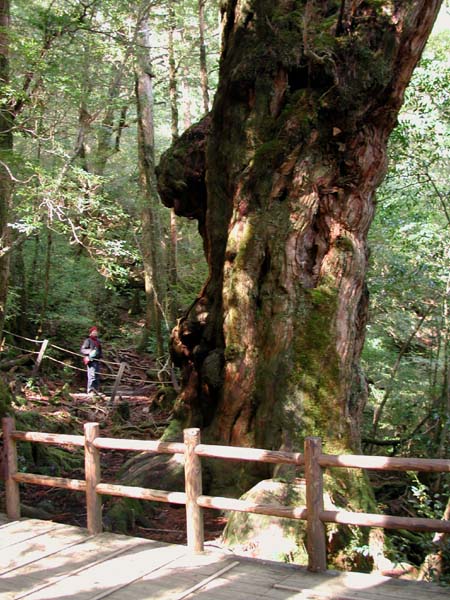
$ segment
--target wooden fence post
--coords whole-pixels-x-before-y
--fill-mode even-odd
[[[4,466],[5,488],[6,511],[8,518],[16,520],[20,518],[20,503],[19,484],[14,480],[14,476],[18,471],[16,442],[11,435],[15,428],[15,421],[13,417],[4,417],[2,421],[4,452]]]
[[[316,437],[306,437],[304,446],[306,491],[307,523],[307,541],[308,563],[308,570],[314,572],[326,571],[327,567],[326,550],[326,541],[325,526],[319,517],[324,509],[323,492],[323,472],[321,467],[317,461],[322,452],[322,442],[320,438]]]
[[[100,451],[94,447],[93,442],[99,435],[99,423],[87,423],[84,425],[85,441],[85,469],[86,491],[87,527],[90,534],[97,534],[102,532],[102,508],[101,495],[96,492],[96,486],[101,482],[100,459]]]
[[[49,340],[45,339],[42,343],[32,372],[32,376],[35,376],[38,372],[42,361],[49,342]]]
[[[117,393],[118,388],[120,384],[122,376],[126,366],[126,363],[122,362],[121,361],[119,368],[113,387],[110,398],[109,403],[112,406],[114,402],[115,397]]]
[[[190,550],[201,553],[204,549],[204,529],[202,508],[198,506],[197,501],[198,497],[202,494],[202,480],[201,461],[195,452],[195,448],[200,442],[200,429],[196,428],[184,429],[185,457],[185,475],[186,509],[187,545]]]

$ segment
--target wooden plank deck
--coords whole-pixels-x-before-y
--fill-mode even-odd
[[[0,514],[0,600],[102,600],[188,600],[194,598],[204,600],[254,600],[450,600],[450,590],[430,584],[397,580],[375,575],[331,572],[324,574],[312,574],[302,567],[238,557],[212,548],[201,554],[193,555],[183,546],[107,533],[91,536],[83,529],[51,522],[31,519],[10,521]]]

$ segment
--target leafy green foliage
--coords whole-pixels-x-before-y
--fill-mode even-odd
[[[431,41],[409,88],[399,124],[390,141],[391,165],[386,179],[378,194],[378,211],[370,236],[372,254],[369,284],[372,300],[371,318],[368,327],[364,359],[370,383],[370,399],[366,432],[370,438],[372,407],[379,406],[388,388],[392,390],[381,423],[382,435],[390,439],[404,440],[403,451],[425,455],[438,453],[440,445],[437,421],[448,420],[449,414],[440,414],[440,399],[444,391],[447,355],[448,323],[444,322],[448,298],[448,275],[449,271],[448,232],[450,227],[448,194],[450,141],[449,85],[450,71],[447,59],[450,43],[449,35],[442,35]],[[395,373],[393,369],[400,354],[400,360]]]
[[[30,326],[38,326],[44,306],[46,322],[63,337],[70,335],[71,328],[79,331],[99,312],[104,296],[118,307],[129,302],[129,286],[143,285],[141,251],[140,247],[139,194],[133,71],[136,46],[136,17],[145,5],[141,2],[109,1],[78,4],[67,0],[19,2],[13,4],[11,36],[11,85],[2,91],[17,108],[14,132],[16,157],[9,164],[16,180],[12,226],[17,236],[29,238],[24,247],[30,289],[27,320]],[[148,4],[152,31],[151,52],[154,71],[156,142],[156,155],[171,143],[168,84],[167,21],[168,2],[161,0]],[[190,91],[189,119],[197,119],[202,111],[197,43],[198,19],[196,1],[175,2],[176,33],[175,38],[178,75],[185,77]],[[205,267],[200,239],[190,226],[179,225],[179,280],[176,290],[168,290],[176,295],[180,306],[188,306],[204,279]],[[214,87],[218,52],[217,5],[213,2],[206,5],[208,55],[211,83]],[[9,300],[9,324],[16,323],[24,309],[21,305],[23,281],[12,282]],[[49,290],[45,291],[45,237],[50,229],[56,241],[52,251]],[[169,241],[169,212],[162,205],[159,210],[163,225],[162,248],[167,249]],[[192,263],[202,265],[198,272],[192,269]],[[105,320],[114,321],[113,309],[108,315]]]
[[[423,58],[412,79],[398,125],[390,140],[390,167],[385,181],[378,193],[378,211],[370,233],[371,265],[368,284],[371,294],[371,310],[363,356],[364,366],[369,382],[369,402],[365,413],[364,437],[372,441],[365,446],[371,453],[391,451],[403,455],[449,458],[448,364],[450,331],[448,318],[450,257],[449,250],[450,211],[449,192],[450,170],[450,66],[448,62],[450,36],[444,33],[431,38]],[[392,511],[395,505],[407,505],[410,512],[421,517],[442,518],[448,498],[448,478],[420,478],[411,473],[410,481],[398,482],[402,491],[395,499],[389,499],[387,510]],[[426,554],[436,552],[430,535],[410,532],[396,532],[389,535],[392,559],[400,562],[406,560],[419,567]],[[378,440],[395,442],[390,447],[374,445],[374,417],[381,406],[382,412],[376,436]],[[444,565],[449,552],[444,550]]]

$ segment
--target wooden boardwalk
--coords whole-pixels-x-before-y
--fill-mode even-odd
[[[353,573],[328,572],[324,574],[313,574],[300,567],[244,558],[212,549],[200,555],[189,554],[187,547],[108,533],[91,536],[83,529],[51,522],[31,519],[10,522],[0,514],[0,600],[59,600],[181,600],[194,598],[204,600],[249,600],[253,599],[292,600],[450,600],[450,590],[430,584],[396,580],[381,576]]]

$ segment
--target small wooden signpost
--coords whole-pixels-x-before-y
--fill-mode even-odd
[[[115,397],[123,375],[126,365],[126,363],[122,362],[121,361],[119,368],[114,384],[111,394],[110,400],[109,402],[111,406],[113,405]]]
[[[42,361],[46,351],[49,341],[48,339],[44,339],[42,343],[33,369],[32,376],[36,376],[39,370]]]

